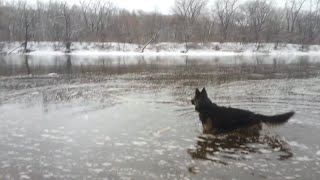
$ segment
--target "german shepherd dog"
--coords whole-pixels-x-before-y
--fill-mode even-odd
[[[215,134],[224,133],[230,132],[236,130],[249,130],[251,129],[259,131],[262,127],[262,122],[268,125],[275,126],[283,124],[289,120],[294,114],[294,112],[290,112],[278,115],[270,116],[263,115],[248,111],[229,107],[221,107],[214,103],[209,99],[205,88],[203,88],[201,92],[197,88],[195,92],[195,97],[191,101],[192,104],[195,105],[195,110],[199,113],[199,117],[202,124],[204,133],[211,133]]]

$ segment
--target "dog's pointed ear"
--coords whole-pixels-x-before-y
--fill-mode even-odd
[[[196,96],[200,96],[201,94],[201,93],[198,88],[196,88],[195,93]]]
[[[205,88],[203,88],[201,92],[201,95],[207,97],[207,93]]]

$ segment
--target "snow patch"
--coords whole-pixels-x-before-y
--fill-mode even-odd
[[[297,157],[296,160],[301,161],[312,161],[312,159],[308,158],[310,157],[304,156],[302,157]]]
[[[160,160],[158,163],[159,166],[164,166],[168,164],[168,162],[164,160]]]
[[[104,171],[102,170],[104,169],[92,169],[92,171],[98,174]]]
[[[114,42],[100,43],[95,43],[73,42],[71,47],[72,51],[71,53],[64,53],[65,47],[63,43],[57,42],[29,42],[29,47],[32,51],[27,55],[38,56],[46,56],[51,55],[58,56],[65,55],[88,56],[161,56],[227,56],[242,55],[246,56],[257,55],[289,55],[287,56],[296,55],[320,55],[320,45],[310,45],[307,52],[301,50],[302,45],[296,44],[280,44],[276,49],[274,43],[261,43],[259,50],[256,43],[248,43],[244,44],[236,43],[221,43],[215,42],[203,44],[204,43],[193,43],[194,47],[189,49],[188,53],[182,53],[185,49],[185,43],[176,43],[164,42],[156,44],[151,44],[145,49],[144,53],[140,53],[140,44],[131,44]],[[10,52],[13,54],[18,54],[24,51],[22,46],[13,51],[11,50],[18,46],[19,42],[14,42],[10,43],[4,42],[4,47],[2,51],[3,54],[7,54]]]
[[[160,155],[163,155],[164,154],[164,150],[162,149],[156,149],[155,152]]]
[[[57,77],[60,76],[56,73],[50,73],[46,76],[51,77]]]
[[[103,166],[107,167],[113,165],[111,163],[107,162],[106,162],[102,164]]]
[[[115,146],[124,146],[126,144],[120,143],[115,143]]]
[[[49,174],[44,174],[44,178],[48,179],[53,177],[55,176],[51,173],[47,173]]]
[[[143,146],[147,144],[147,142],[143,141],[133,141],[132,144],[139,146]]]
[[[293,179],[297,179],[295,177],[291,176],[285,176],[284,178],[289,180]]]
[[[301,149],[309,149],[306,145],[298,143],[299,142],[293,141],[289,141],[288,144],[292,146],[299,147]]]
[[[270,150],[263,149],[259,149],[259,151],[263,154],[269,154],[273,152]]]
[[[108,136],[106,136],[105,139],[105,141],[111,141],[111,138]]]
[[[21,176],[20,174],[20,179],[22,180],[26,180],[31,179],[30,176],[23,174]]]

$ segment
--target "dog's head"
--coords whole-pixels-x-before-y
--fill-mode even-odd
[[[211,103],[211,100],[209,99],[205,88],[204,87],[200,93],[200,90],[198,89],[195,90],[195,95],[193,99],[191,101],[192,104],[195,105],[195,110],[199,112],[201,108],[209,103]]]

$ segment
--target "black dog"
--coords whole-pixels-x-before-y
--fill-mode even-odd
[[[229,107],[229,108],[225,107],[221,107],[212,102],[208,97],[205,88],[200,92],[199,89],[196,89],[194,99],[191,100],[192,104],[195,105],[195,110],[199,113],[200,121],[202,122],[204,133],[222,133],[229,132],[240,129],[256,128],[260,131],[262,123],[269,125],[274,125],[272,126],[280,125],[288,121],[294,114],[294,112],[289,112],[284,114],[271,116],[267,116],[258,114],[245,110],[238,109]]]

